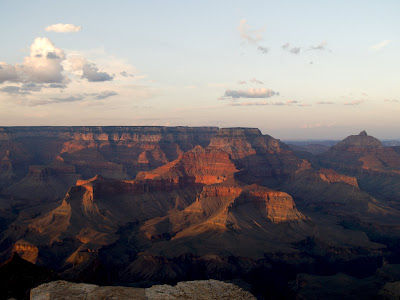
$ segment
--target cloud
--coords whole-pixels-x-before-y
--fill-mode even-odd
[[[290,104],[296,104],[301,103],[299,101],[295,100],[289,100],[285,103]]]
[[[286,43],[281,46],[282,49],[296,55],[300,53],[301,49],[301,47],[290,47],[290,43]]]
[[[20,63],[12,64],[5,62],[0,62],[0,96],[2,103],[8,103],[8,105],[21,105],[29,107],[60,103],[79,103],[79,105],[89,105],[109,102],[102,100],[115,97],[114,106],[120,105],[128,99],[117,95],[129,95],[136,99],[151,97],[153,91],[145,86],[128,84],[128,82],[141,80],[141,76],[133,67],[123,61],[96,49],[88,50],[82,53],[75,51],[66,52],[55,46],[48,38],[38,37],[31,43],[29,53]],[[118,76],[119,81],[113,81],[114,75]],[[224,90],[229,86],[227,85],[222,89]],[[132,78],[135,73],[139,74]],[[86,59],[87,56],[92,59]]]
[[[46,27],[45,30],[48,32],[50,32],[65,33],[70,32],[77,32],[81,30],[83,28],[80,26],[76,26],[72,24],[67,24],[57,23],[59,24],[54,24]]]
[[[300,47],[294,47],[289,50],[289,51],[294,54],[299,54],[301,49]]]
[[[84,65],[82,69],[83,73],[82,78],[86,78],[89,82],[98,82],[109,81],[114,80],[112,76],[105,72],[99,72],[98,68],[97,67],[94,63],[89,63]]]
[[[63,51],[55,46],[48,38],[36,38],[30,48],[30,56],[25,57],[23,64],[20,68],[21,70],[21,80],[26,81],[40,83],[58,83],[63,82],[65,78],[63,72],[63,68],[62,63],[65,58],[65,55]]]
[[[337,126],[336,125],[336,123],[332,122],[334,123],[324,123],[326,124],[320,123],[313,123],[305,124],[301,125],[301,128],[306,129],[324,128],[329,128]]]
[[[59,84],[54,83],[50,84],[46,87],[51,88],[64,88],[67,86],[64,84]]]
[[[71,95],[73,96],[63,97],[52,97],[44,99],[43,98],[34,100],[28,99],[23,101],[19,100],[18,104],[33,107],[45,105],[60,103],[65,103],[76,102],[80,101],[84,99],[84,96],[80,95]]]
[[[243,85],[248,83],[245,81],[238,81],[238,84]]]
[[[289,48],[290,44],[291,43],[286,43],[280,47],[285,50]]]
[[[381,50],[387,46],[393,41],[390,40],[382,40],[380,43],[373,45],[369,47],[369,50],[373,52],[376,52]]]
[[[256,79],[257,78],[253,78],[249,80],[250,82],[258,84],[265,84],[261,81]]]
[[[289,100],[285,102],[278,102],[260,101],[256,101],[239,103],[235,102],[230,104],[232,106],[271,106],[269,105],[276,106],[291,106],[295,105],[300,106],[310,106],[305,104],[300,104],[300,102],[295,100]]]
[[[12,95],[24,95],[31,94],[31,92],[36,91],[40,91],[42,88],[42,86],[34,83],[25,83],[27,84],[22,84],[22,86],[6,86],[0,89],[1,92],[6,93]]]
[[[120,95],[115,91],[102,91],[104,92],[97,93],[87,94],[91,96],[92,96],[96,99],[100,100],[108,98],[113,96]]]
[[[267,54],[269,52],[269,48],[261,46],[258,46],[257,49],[258,51],[264,54]]]
[[[246,90],[226,90],[223,97],[219,99],[226,99],[233,98],[231,99],[246,98],[267,98],[271,97],[275,95],[279,95],[279,93],[269,89],[265,88],[250,88]]]
[[[81,95],[74,95],[76,96],[62,97],[58,97],[50,98],[50,101],[51,99],[53,103],[56,102],[56,103],[67,102],[74,102],[79,101],[84,99],[85,98]]]
[[[6,81],[14,81],[18,80],[18,74],[16,69],[15,66],[10,65],[4,62],[0,62],[0,83],[2,83]]]
[[[335,102],[329,101],[321,101],[317,102],[317,104],[322,105],[328,105],[335,104]]]
[[[265,30],[266,29],[250,29],[247,23],[247,19],[242,19],[239,24],[238,28],[241,40],[250,44],[256,44],[263,39],[263,34]]]
[[[35,39],[30,48],[30,55],[25,57],[23,63],[13,66],[3,62],[0,62],[1,69],[0,70],[0,84],[6,81],[15,82],[49,83],[59,83],[65,81],[64,70],[62,64],[65,58],[64,52],[60,49],[54,46],[54,45],[49,39],[40,37]]]
[[[269,52],[269,48],[259,45],[258,43],[263,40],[263,35],[265,30],[264,28],[256,29],[250,29],[247,23],[247,19],[242,19],[239,24],[238,29],[242,43],[243,44],[247,44],[257,46],[257,51],[258,51],[263,54],[267,54]]]
[[[13,95],[23,95],[28,94],[31,92],[23,91],[20,87],[16,86],[6,86],[0,89],[1,92]]]
[[[400,103],[400,100],[394,99],[386,99],[383,101],[387,102],[396,103]]]
[[[316,50],[323,51],[330,50],[327,47],[327,43],[328,45],[327,41],[322,41],[321,43],[315,46],[311,46],[310,49],[311,50]]]
[[[345,102],[344,105],[359,105],[365,102],[365,100],[356,100],[349,102]]]
[[[100,82],[109,81],[113,80],[113,76],[112,76],[105,72],[100,72],[98,68],[95,63],[89,62],[83,57],[78,55],[75,55],[70,57],[68,61],[69,61],[71,68],[74,71],[81,71],[81,77],[82,79],[86,78],[89,82]]]
[[[134,75],[129,73],[125,71],[121,71],[123,72],[120,72],[120,75],[124,77],[134,77]]]

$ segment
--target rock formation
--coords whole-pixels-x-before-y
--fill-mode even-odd
[[[400,155],[393,150],[395,149],[388,147],[384,147],[379,140],[369,135],[363,130],[359,135],[352,135],[346,138],[333,147],[331,147],[329,151],[321,155],[321,160],[323,164],[336,169],[349,170],[355,171],[368,170],[380,172],[400,172]]]
[[[298,155],[282,142],[253,128],[172,127],[11,127],[0,129],[0,260],[5,261],[14,253],[35,264],[52,268],[62,279],[112,285],[116,283],[149,285],[201,279],[229,279],[247,282],[265,297],[286,297],[287,281],[294,280],[299,273],[311,272],[310,276],[332,276],[340,271],[349,274],[337,277],[363,287],[364,283],[345,276],[366,276],[382,266],[383,261],[396,262],[400,256],[398,249],[400,209],[400,156],[394,147],[385,147],[376,139],[364,133],[349,137],[320,155]],[[169,291],[169,298],[181,294],[191,298],[187,288],[154,287],[153,294],[160,290]],[[318,280],[304,275],[298,286],[299,295],[309,293],[303,282],[312,287]],[[196,287],[206,294],[215,286],[209,282]]]
[[[252,294],[240,288],[233,284],[214,280],[207,280],[205,281],[195,281],[179,282],[176,286],[162,285],[153,286],[147,289],[141,288],[110,286],[99,286],[91,284],[79,284],[62,281],[56,281],[39,286],[32,290],[30,296],[31,300],[64,300],[72,299],[76,300],[83,299],[115,299],[126,300],[131,299],[142,300],[159,300],[168,299],[172,300],[176,299],[201,300],[215,299],[228,300],[251,300],[256,299]]]

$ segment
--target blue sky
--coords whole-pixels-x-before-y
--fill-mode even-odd
[[[0,7],[2,12],[0,38],[0,125],[161,125],[214,126],[225,127],[240,126],[260,128],[263,132],[282,139],[339,138],[364,130],[380,138],[399,138],[400,112],[400,67],[399,20],[400,2],[396,1],[152,1],[15,1],[1,0]]]

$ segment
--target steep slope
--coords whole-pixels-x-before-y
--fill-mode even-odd
[[[249,175],[254,182],[254,178],[267,178],[279,181],[283,179],[299,169],[307,169],[311,167],[307,161],[300,159],[293,154],[286,145],[268,135],[262,135],[258,129],[238,128],[224,128],[219,130],[215,136],[210,140],[210,146],[220,149],[230,154],[233,160],[239,169],[243,169],[245,175]],[[247,178],[244,175],[243,179]]]

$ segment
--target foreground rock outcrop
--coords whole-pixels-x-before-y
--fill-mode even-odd
[[[128,299],[145,300],[169,300],[180,299],[197,300],[208,299],[251,300],[256,299],[252,294],[236,286],[236,285],[215,280],[206,280],[202,281],[197,281],[179,282],[176,286],[162,285],[157,285],[146,289],[140,288],[109,286],[100,286],[82,283],[78,284],[65,281],[56,281],[41,285],[31,291],[31,300],[64,300],[75,299],[79,300],[115,299],[123,300]]]

